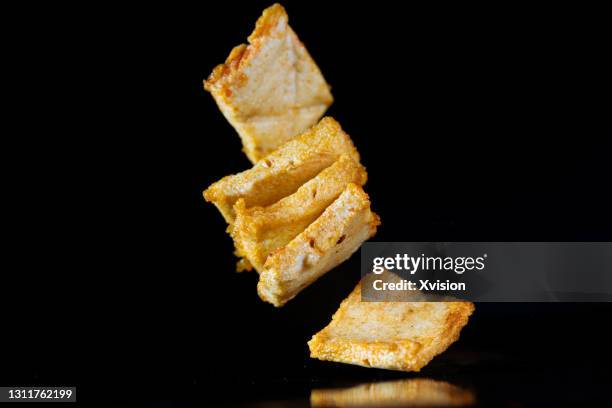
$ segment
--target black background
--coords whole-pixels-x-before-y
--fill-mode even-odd
[[[267,2],[252,1],[186,5],[104,5],[38,8],[19,14],[24,23],[9,38],[27,43],[19,49],[24,80],[14,81],[23,91],[14,105],[23,106],[12,151],[19,162],[8,174],[16,186],[17,210],[7,215],[17,225],[8,252],[16,258],[6,272],[3,298],[5,357],[0,370],[3,385],[77,385],[81,401],[179,401],[197,404],[289,400],[296,405],[306,404],[310,389],[412,376],[439,379],[475,390],[480,403],[527,405],[542,403],[609,402],[610,304],[480,304],[458,343],[418,374],[394,373],[309,360],[306,341],[326,323],[359,278],[358,256],[334,269],[280,310],[258,300],[255,274],[234,274],[233,248],[222,217],[200,196],[203,189],[223,176],[250,168],[239,139],[202,86],[202,80],[249,34]],[[370,174],[366,190],[383,222],[374,241],[612,241],[610,182],[610,30],[601,10],[466,7],[436,5],[429,9],[401,7],[390,2],[363,3],[286,1],[290,22],[332,86],[335,102],[328,111],[352,137]]]

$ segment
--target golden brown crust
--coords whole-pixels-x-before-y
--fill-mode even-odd
[[[471,302],[361,302],[361,282],[342,303],[328,326],[315,335],[308,343],[311,351],[311,357],[320,359],[364,366],[406,371],[418,371],[436,356],[444,351],[459,338],[460,331],[475,308]]]
[[[234,223],[229,229],[237,249],[258,272],[263,270],[265,260],[271,252],[286,245],[320,216],[323,212],[342,192],[348,183],[355,183],[362,186],[366,181],[367,175],[364,167],[347,155],[343,155],[336,162],[300,187],[295,193],[267,207],[255,207],[247,208],[243,199],[238,200],[234,207],[236,218]]]
[[[243,142],[244,150],[250,160],[254,163],[279,146],[304,131],[319,119],[333,100],[329,87],[318,68],[306,49],[288,24],[288,17],[282,5],[276,4],[265,10],[257,22],[255,29],[248,39],[250,44],[242,44],[234,48],[224,63],[214,68],[208,79],[204,81],[204,88],[211,93],[223,114],[239,134]]]
[[[238,71],[241,60],[247,49],[247,44],[240,44],[232,49],[224,64],[220,64],[215,67],[207,80],[204,81],[204,86],[207,91],[212,92],[219,83],[222,86],[222,81]],[[221,93],[228,93],[229,89],[230,88],[226,87],[218,90]],[[231,96],[231,92],[226,96]]]
[[[276,3],[264,10],[261,17],[257,20],[255,28],[251,35],[248,38],[249,43],[253,43],[262,37],[268,37],[275,26],[276,27],[281,19],[287,19],[287,14],[283,6],[278,3]]]
[[[380,222],[378,216],[371,212],[368,196],[359,185],[349,183],[344,191],[312,224],[285,246],[272,253],[266,260],[258,285],[258,292],[261,299],[280,307],[321,276],[351,256],[365,240],[374,235]]]
[[[241,197],[245,202],[245,208],[256,206],[268,206],[293,193],[307,181],[314,177],[322,170],[330,166],[342,155],[347,155],[359,163],[359,155],[350,138],[333,118],[325,117],[316,125],[298,137],[288,142],[256,164],[250,169],[239,174],[227,176],[212,184],[203,194],[206,201],[213,202],[221,212],[228,223],[232,224],[235,218],[234,205]]]

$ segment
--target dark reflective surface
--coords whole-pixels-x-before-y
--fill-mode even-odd
[[[347,388],[333,389],[313,389],[310,398],[311,407],[374,407],[447,406],[460,406],[473,405],[476,401],[475,394],[471,391],[453,385],[447,382],[423,378],[416,378],[392,381],[372,382]]]
[[[492,313],[483,305],[477,305],[475,314],[457,342],[418,373],[409,373],[365,368],[309,359],[307,350],[303,350],[300,358],[278,348],[277,355],[255,355],[250,361],[269,361],[253,367],[248,365],[232,367],[224,378],[204,379],[204,373],[190,388],[196,400],[219,406],[272,406],[303,407],[313,405],[351,406],[360,405],[380,406],[391,400],[407,407],[419,401],[424,403],[435,398],[438,405],[473,402],[477,406],[525,407],[530,406],[608,406],[612,405],[609,341],[609,333],[605,322],[609,321],[610,308],[604,305],[540,304],[515,304],[506,306],[513,312],[501,313],[502,304]],[[245,375],[251,368],[255,370],[252,375]],[[449,398],[447,402],[440,399],[445,395]],[[200,397],[205,390],[206,398]]]

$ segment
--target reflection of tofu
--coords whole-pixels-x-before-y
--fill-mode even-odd
[[[418,371],[457,340],[462,329],[474,309],[474,304],[467,302],[361,302],[361,282],[342,303],[328,326],[315,335],[308,343],[313,358],[371,367],[408,371]]]
[[[347,155],[342,155],[339,160],[300,187],[295,193],[267,207],[256,207],[246,208],[243,199],[238,200],[234,207],[236,218],[234,223],[230,230],[237,249],[237,253],[245,257],[258,271],[262,271],[265,260],[271,252],[286,245],[320,216],[323,212],[344,190],[348,183],[363,185],[366,181],[367,175],[364,168]]]
[[[213,184],[203,193],[206,200],[215,204],[229,224],[233,223],[235,216],[233,207],[237,200],[243,198],[245,208],[256,206],[268,206],[293,193],[307,181],[314,177],[322,170],[330,166],[343,154],[350,156],[354,161],[359,162],[359,155],[350,138],[333,118],[327,117],[322,119],[319,123],[300,136],[288,142],[246,171],[235,175],[228,176]]]
[[[392,381],[378,382],[363,384],[348,388],[334,389],[312,389],[310,400],[311,406],[316,407],[384,407],[407,406],[459,406],[472,405],[476,403],[476,398],[473,392],[445,382],[422,378],[414,378]]]
[[[350,257],[364,241],[373,236],[380,222],[378,216],[370,211],[370,200],[360,186],[350,183],[341,195],[309,226],[286,246],[272,253],[268,258],[260,275],[258,290],[260,297],[278,307],[283,305],[303,289],[327,272]]]
[[[276,4],[264,10],[263,14],[257,21],[255,29],[248,39],[250,45],[242,44],[233,49],[224,64],[217,66],[204,84],[206,90],[210,91],[222,112],[241,137],[246,155],[254,163],[287,141],[303,132],[315,123],[321,117],[333,100],[329,87],[309,53],[288,24],[288,17],[282,5]]]

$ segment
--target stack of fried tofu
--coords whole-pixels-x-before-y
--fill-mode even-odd
[[[204,193],[205,199],[215,204],[229,224],[228,231],[234,240],[237,255],[243,258],[239,262],[239,270],[254,268],[259,274],[258,292],[261,298],[277,306],[281,306],[322,275],[352,255],[366,239],[374,235],[379,219],[370,209],[370,202],[362,187],[367,178],[366,170],[359,162],[359,155],[350,138],[333,118],[324,118],[316,125],[298,137],[286,143],[244,172],[224,178],[210,186]]]
[[[246,155],[253,163],[253,168],[217,181],[205,190],[204,197],[218,208],[228,224],[228,230],[235,243],[239,271],[255,269],[259,274],[258,293],[262,300],[280,307],[317,279],[350,257],[364,242],[375,234],[381,220],[371,211],[369,198],[362,188],[368,177],[352,140],[332,117],[321,118],[333,100],[329,87],[316,64],[289,25],[287,14],[282,6],[275,4],[264,11],[246,44],[235,47],[225,62],[214,69],[203,85],[213,96],[223,114],[241,137]],[[457,307],[443,303],[424,308],[405,302],[388,309],[381,303],[361,303],[357,288],[342,305],[330,325],[309,342],[313,357],[368,366],[416,371],[456,339],[472,310],[468,304],[457,317]],[[389,332],[380,328],[403,323],[402,330],[391,330],[396,336],[380,339]],[[428,319],[427,329],[415,328],[418,319]],[[386,316],[388,310],[396,317]],[[431,340],[431,336],[445,337]]]

